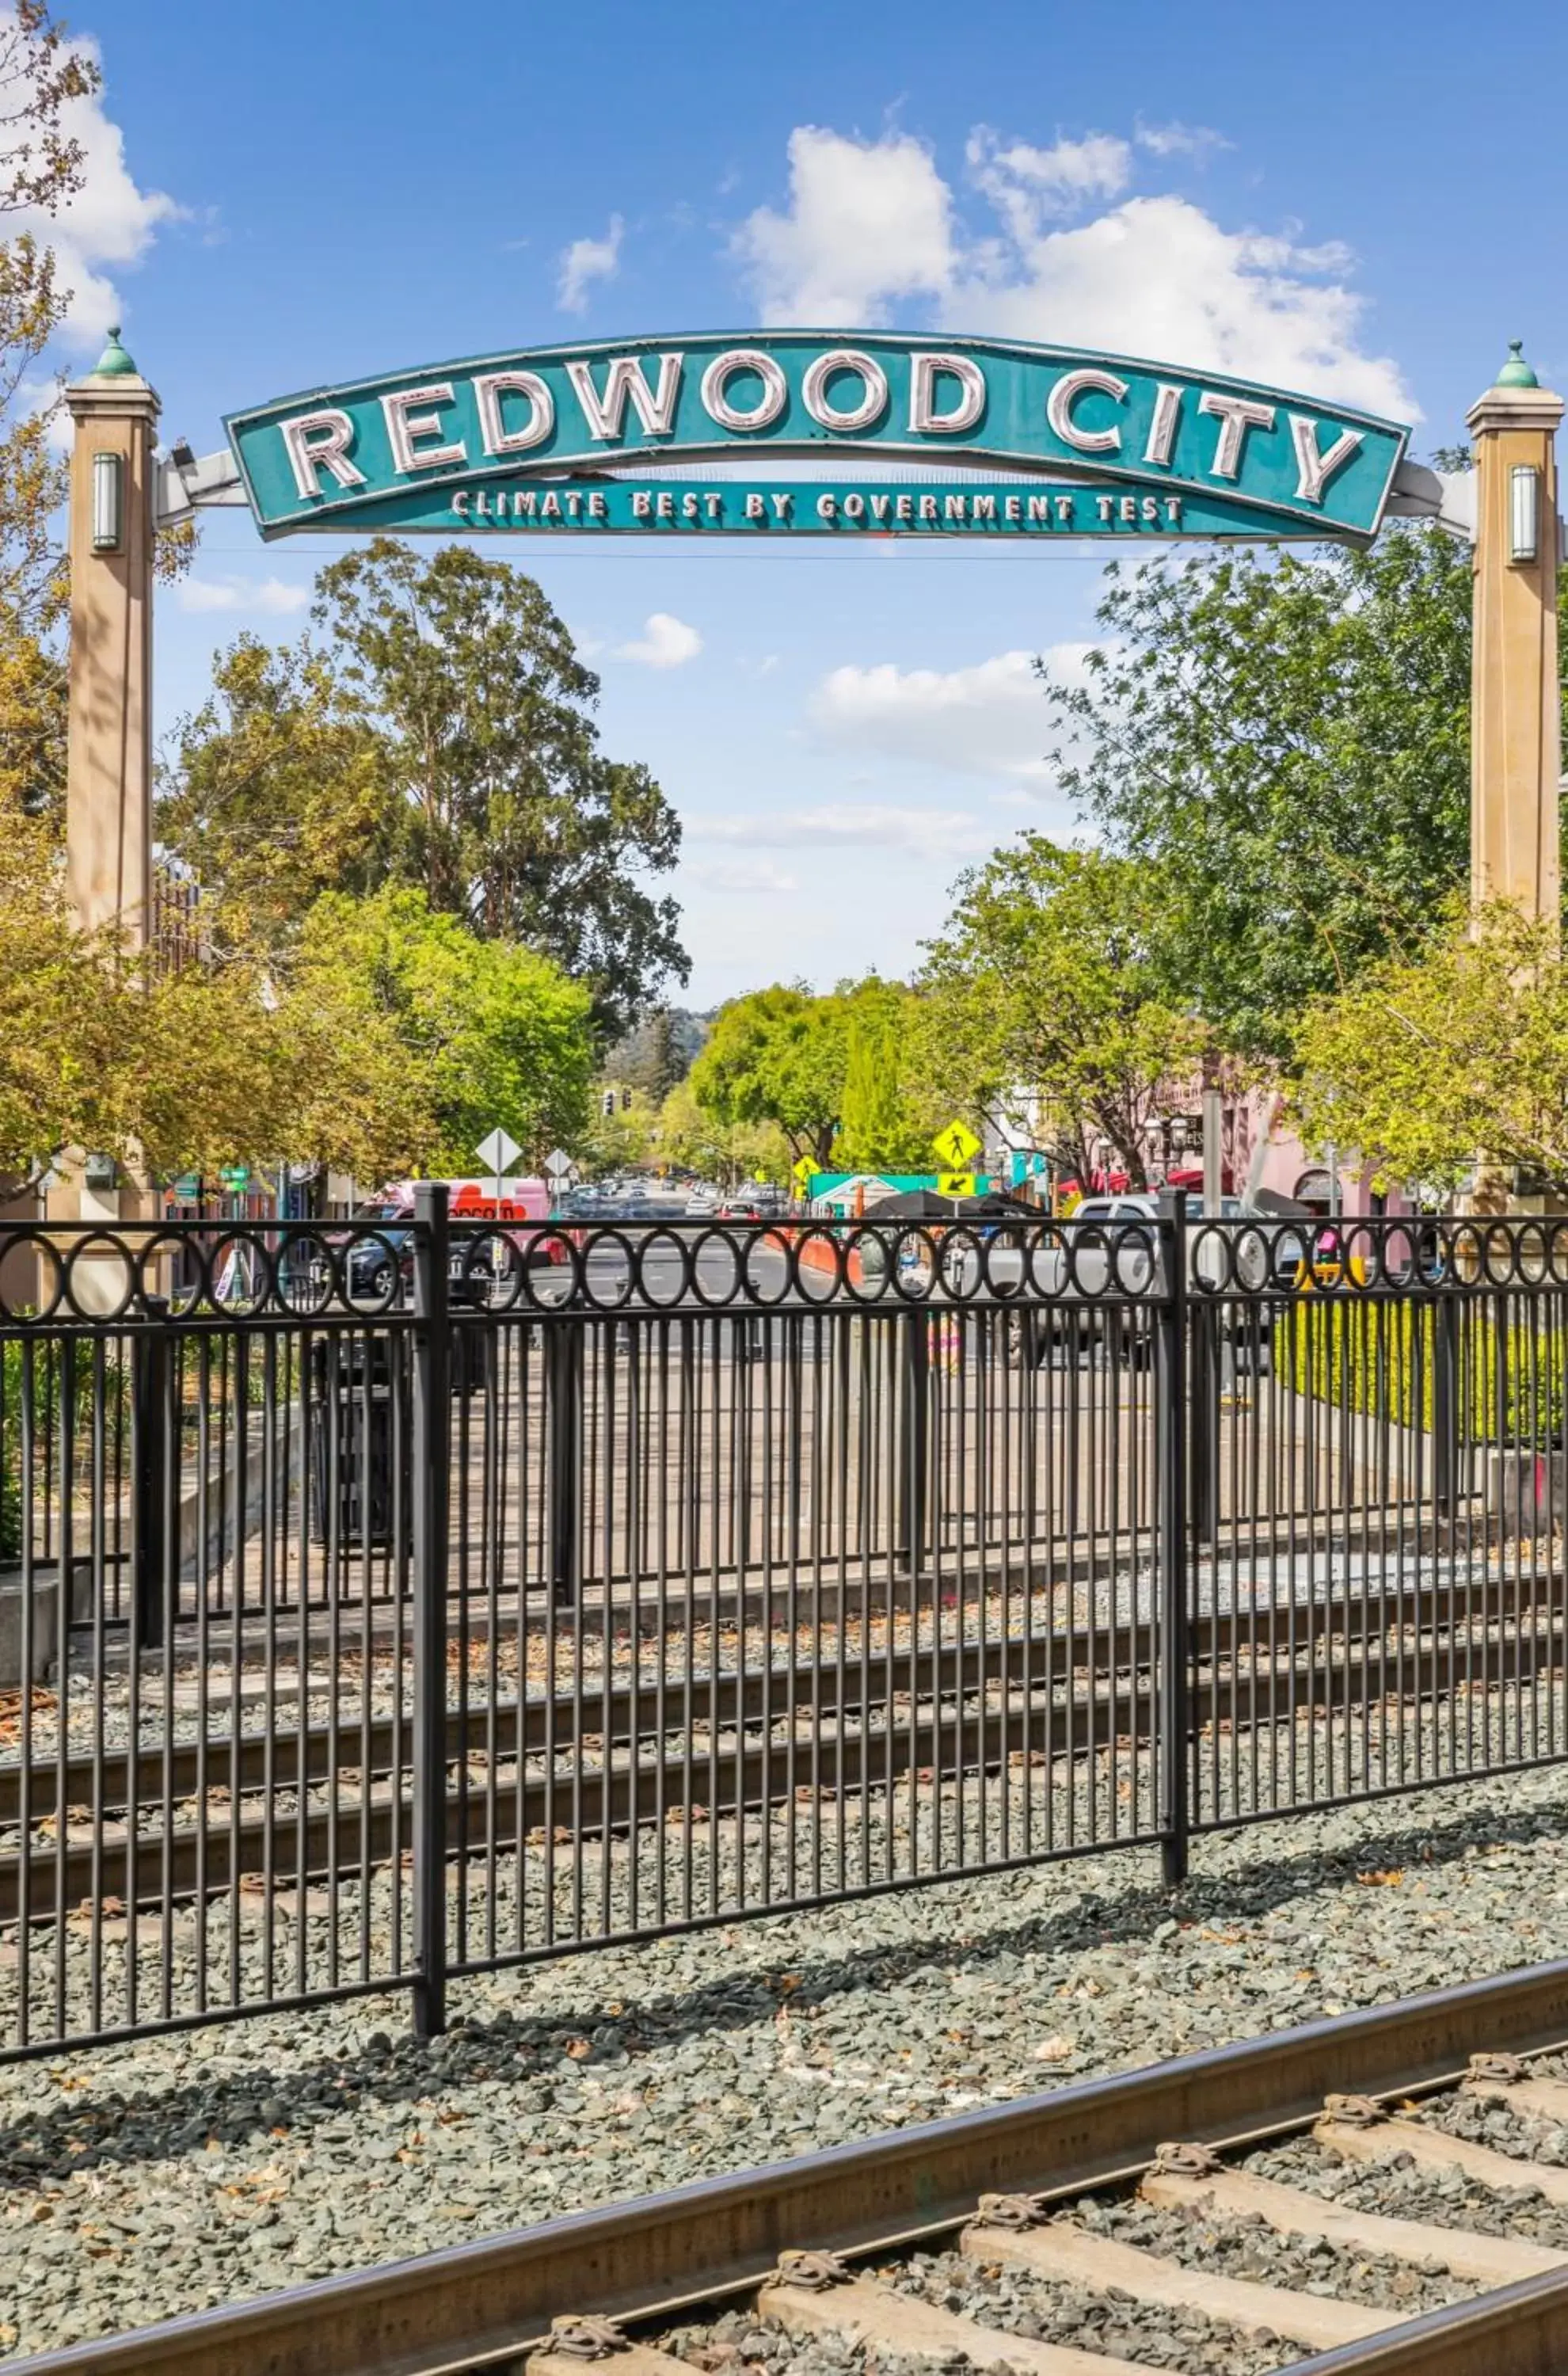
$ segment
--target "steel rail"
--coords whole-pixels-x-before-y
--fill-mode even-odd
[[[1471,2299],[1408,2320],[1369,2339],[1290,2362],[1288,2376],[1560,2376],[1568,2361],[1568,2270],[1527,2278],[1486,2292]]]
[[[512,1700],[448,1712],[446,1754],[456,1759],[499,1734],[527,1755],[568,1747],[584,1732],[619,1743],[703,1724],[730,1728],[786,1711],[876,1706],[914,1689],[924,1698],[972,1689],[977,1680],[1033,1687],[1085,1674],[1098,1681],[1153,1667],[1158,1657],[1156,1629],[1145,1619],[1110,1629],[1056,1623],[1051,1631],[921,1647],[873,1648],[870,1672],[832,1654],[766,1667],[664,1678],[662,1726],[653,1720],[660,1697],[659,1679],[614,1678],[607,1693],[598,1673],[568,1691]],[[1408,1637],[1442,1634],[1462,1662],[1481,1656],[1483,1640],[1460,1640],[1467,1627],[1513,1624],[1515,1630],[1488,1650],[1485,1674],[1462,1664],[1458,1680],[1491,1680],[1500,1646],[1515,1641],[1522,1650],[1555,1649],[1562,1628],[1560,1582],[1545,1572],[1420,1588],[1389,1602],[1363,1593],[1198,1615],[1192,1622],[1200,1664],[1222,1667],[1240,1652],[1277,1652],[1280,1674],[1331,1635],[1369,1645],[1356,1659],[1333,1659],[1298,1671],[1302,1681],[1342,1686],[1348,1673],[1418,1656]],[[29,1805],[35,1819],[54,1812],[63,1781],[65,1804],[124,1808],[136,1769],[140,1804],[189,1798],[206,1779],[237,1791],[259,1788],[278,1775],[319,1783],[342,1764],[386,1772],[407,1737],[408,1715],[375,1717],[365,1726],[355,1710],[338,1723],[262,1731],[220,1729],[131,1756],[127,1750],[38,1752],[27,1768]],[[0,1758],[0,1824],[19,1819],[22,1763]],[[1266,1663],[1244,1669],[1238,1688],[1264,1693]],[[1398,1634],[1407,1642],[1380,1651],[1379,1642]],[[1545,1626],[1522,1622],[1545,1611]]]
[[[225,1888],[239,1875],[266,1872],[306,1879],[352,1873],[386,1859],[406,1839],[413,1791],[390,1773],[306,1811],[267,1807],[234,1821],[148,1827],[131,1844],[125,1813],[107,1811],[94,1835],[0,1857],[0,1920],[51,1919],[105,1876],[137,1905]],[[1157,1737],[1158,1686],[1149,1679],[1104,1681],[1065,1702],[1016,1695],[980,1708],[929,1699],[923,1677],[913,1715],[892,1721],[885,1696],[844,1693],[838,1710],[857,1704],[888,1721],[840,1729],[814,1747],[815,1788],[835,1793],[877,1791],[918,1768],[944,1782],[997,1768],[1015,1753],[1084,1760],[1118,1740],[1151,1749]],[[569,1788],[580,1795],[579,1835],[596,1838],[634,1829],[654,1812],[693,1805],[707,1817],[728,1817],[789,1802],[800,1788],[790,1740],[766,1738],[719,1749],[717,1791],[707,1751],[612,1756],[562,1775],[488,1777],[447,1795],[447,1838],[458,1855],[509,1843],[549,1825]],[[1186,1699],[1196,1732],[1219,1721],[1245,1730],[1402,1697],[1414,1702],[1413,1713],[1454,1693],[1542,1680],[1568,1664],[1564,1628],[1558,1624],[1497,1638],[1389,1647],[1315,1665],[1284,1658],[1190,1684]],[[503,1758],[515,1764],[517,1744],[501,1719],[517,1710],[496,1711]],[[489,1711],[470,1713],[471,1750],[487,1744]],[[459,1725],[448,1716],[448,1756],[464,1755]],[[711,1723],[694,1689],[687,1722]],[[345,1725],[340,1764],[361,1746]],[[279,1764],[278,1787],[293,1788],[298,1774]],[[771,1711],[778,1720],[794,1712],[782,1697]],[[138,1808],[163,1806],[162,1792],[137,1801]],[[312,1778],[335,1788],[335,1769]],[[220,1766],[207,1780],[232,1787]],[[1459,1769],[1442,1779],[1476,1779]],[[638,1738],[659,1742],[650,1727]]]
[[[790,2247],[860,2254],[936,2236],[963,2225],[982,2192],[1028,2191],[1056,2200],[1138,2176],[1170,2137],[1232,2149],[1310,2124],[1332,2089],[1395,2098],[1455,2084],[1476,2050],[1545,2051],[1568,2042],[1568,1961],[1559,1961],[1047,2093],[636,2200],[14,2362],[18,2376],[449,2376],[497,2367],[546,2335],[552,2318],[576,2311],[647,2319],[754,2285]],[[1511,2287],[1296,2366],[1300,2376],[1355,2370],[1380,2376],[1455,2376],[1484,2364],[1491,2376],[1546,2376],[1562,2366],[1568,2275]]]

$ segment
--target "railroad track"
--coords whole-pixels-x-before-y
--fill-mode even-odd
[[[940,1696],[996,1682],[1030,1690],[1150,1671],[1159,1661],[1159,1634],[1146,1617],[1042,1622],[1034,1632],[917,1646],[880,1644],[711,1672],[586,1670],[576,1689],[487,1703],[481,1693],[446,1716],[447,1755],[457,1758],[495,1733],[525,1755],[571,1746],[583,1732],[620,1744],[666,1729],[747,1725],[787,1707],[830,1717],[914,1692]],[[1229,1669],[1244,1668],[1249,1693],[1265,1692],[1266,1676],[1308,1661],[1305,1681],[1340,1701],[1347,1687],[1382,1690],[1398,1658],[1431,1689],[1433,1670],[1415,1667],[1422,1646],[1453,1642],[1456,1673],[1479,1680],[1516,1641],[1524,1657],[1562,1655],[1564,1628],[1558,1572],[1545,1564],[1513,1574],[1381,1592],[1339,1589],[1313,1600],[1263,1602],[1243,1611],[1208,1611],[1192,1622],[1202,1661],[1224,1681]],[[381,1773],[405,1752],[409,1713],[368,1715],[346,1699],[335,1726],[320,1721],[301,1729],[286,1719],[292,1705],[321,1691],[289,1675],[272,1687],[277,1718],[270,1731],[231,1729],[232,1707],[266,1703],[266,1683],[248,1674],[241,1688],[214,1683],[208,1737],[145,1746],[134,1762],[126,1749],[38,1748],[27,1769],[28,1807],[35,1819],[63,1803],[124,1806],[132,1796],[182,1799],[214,1778],[237,1791],[327,1776],[345,1764]],[[23,1769],[18,1759],[0,1757],[0,1824],[20,1815]],[[788,1595],[776,1588],[769,1610],[776,1624],[786,1616]],[[683,1599],[667,1594],[671,1627],[687,1619]],[[885,1593],[853,1615],[883,1613]],[[541,1638],[545,1622],[536,1611],[528,1621]],[[156,1683],[144,1689],[148,1704],[159,1705]],[[814,1586],[799,1597],[815,1611]]]
[[[458,1767],[481,1755],[485,1770],[468,1781],[459,1770],[448,1806],[449,1836],[475,1847],[553,1828],[568,1807],[585,1837],[623,1832],[691,1803],[716,1817],[790,1802],[804,1781],[828,1792],[884,1788],[916,1769],[949,1781],[1024,1752],[1082,1759],[1120,1737],[1145,1745],[1155,1737],[1157,1634],[1146,1622],[910,1650],[908,1646],[690,1678],[594,1679],[575,1692],[448,1711],[445,1754]],[[138,1904],[223,1888],[243,1875],[276,1871],[304,1879],[385,1861],[409,1835],[408,1717],[355,1718],[347,1711],[338,1724],[208,1737],[141,1751],[69,1752],[0,1764],[0,1825],[41,1823],[64,1805],[81,1813],[65,1836],[0,1852],[0,1921],[50,1919],[110,1880],[117,1894]],[[1536,1578],[1444,1593],[1429,1589],[1384,1602],[1369,1595],[1195,1621],[1203,1661],[1190,1686],[1193,1724],[1265,1729],[1307,1715],[1404,1701],[1415,1708],[1457,1692],[1540,1681],[1568,1667],[1568,1625]],[[576,1749],[593,1740],[575,1771],[526,1769]],[[218,1785],[223,1800],[204,1821],[191,1803]],[[274,1803],[278,1788],[318,1793],[303,1806]]]
[[[907,2359],[1026,2376],[1112,2376],[1127,2367],[1293,2368],[1296,2376],[1545,2376],[1568,2365],[1568,2166],[1522,2151],[1537,2123],[1568,2127],[1568,2080],[1533,2071],[1529,2058],[1568,2049],[1568,1963],[1555,1963],[829,2151],[16,2363],[18,2376],[684,2376],[730,2365],[745,2376],[760,2332],[776,2371],[826,2342],[831,2365],[888,2368]],[[1304,2133],[1353,2169],[1445,2187],[1446,2217],[1348,2207],[1331,2192],[1260,2175],[1242,2157]],[[1310,2285],[1235,2273],[1236,2237],[1287,2239],[1315,2255]],[[1512,2149],[1476,2142],[1474,2112],[1502,2106]],[[1564,2209],[1554,2241],[1529,2238],[1519,2186],[1543,2219]],[[1163,2220],[1166,2249],[1128,2239],[1128,2207],[1141,2203],[1146,2230]],[[1396,2302],[1369,2297],[1368,2267],[1402,2273]]]

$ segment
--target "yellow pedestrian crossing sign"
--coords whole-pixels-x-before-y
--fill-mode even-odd
[[[946,1168],[952,1172],[968,1163],[980,1150],[980,1141],[961,1120],[955,1119],[935,1135],[932,1144]],[[942,1193],[960,1193],[943,1189]]]
[[[802,1157],[792,1168],[791,1177],[802,1195],[807,1193],[816,1168],[809,1158]]]
[[[944,1196],[956,1198],[972,1196],[976,1192],[975,1174],[961,1172],[943,1172],[937,1176],[937,1193]]]

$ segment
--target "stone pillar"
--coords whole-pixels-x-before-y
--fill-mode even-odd
[[[67,872],[71,902],[84,928],[117,921],[128,944],[140,946],[149,933],[152,759],[150,695],[153,552],[153,435],[160,403],[112,330],[105,351],[92,374],[66,386],[65,402],[75,426],[69,507],[70,600],[69,723],[66,800]]]
[[[75,427],[69,500],[70,593],[66,801],[66,877],[71,906],[84,929],[117,924],[126,946],[142,947],[151,932],[151,645],[153,564],[153,438],[160,402],[112,331],[94,372],[67,386],[64,398]],[[84,1151],[76,1151],[58,1167],[62,1177],[47,1201],[50,1219],[113,1221],[138,1218],[147,1197],[143,1183],[134,1178],[110,1187],[90,1184]]]
[[[1473,904],[1507,897],[1533,916],[1557,917],[1560,907],[1559,806],[1561,726],[1557,624],[1558,500],[1554,439],[1564,399],[1539,386],[1516,341],[1498,380],[1468,411],[1478,474],[1474,606],[1471,833]],[[1527,526],[1533,488],[1519,473],[1533,473],[1534,555],[1515,557],[1520,530]]]

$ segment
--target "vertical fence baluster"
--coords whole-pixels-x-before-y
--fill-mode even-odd
[[[449,1257],[448,1191],[443,1182],[421,1182],[415,1192],[414,1266],[413,1685],[412,1793],[414,2028],[420,2037],[438,2034],[446,2026],[446,1631],[450,1415]]]
[[[149,1325],[132,1338],[133,1388],[132,1431],[133,1436],[133,1580],[138,1642],[143,1650],[162,1647],[164,1639],[166,1474],[169,1456],[169,1336],[158,1323],[167,1313],[167,1299],[149,1295],[145,1300]]]
[[[583,1457],[584,1329],[580,1324],[564,1319],[545,1324],[547,1420],[550,1444],[548,1538],[552,1592],[557,1608],[576,1608],[581,1593],[581,1497]],[[605,1587],[607,1595],[614,1562],[606,1551]]]
[[[903,1379],[899,1515],[900,1546],[911,1583],[922,1569],[926,1542],[930,1433],[930,1311],[922,1304],[904,1313],[901,1325]]]
[[[1176,1192],[1171,1220],[1159,1222],[1165,1273],[1165,1290],[1158,1315],[1156,1423],[1158,1430],[1158,1529],[1160,1548],[1157,1581],[1160,1681],[1158,1719],[1163,1878],[1167,1888],[1180,1885],[1188,1872],[1190,1831],[1188,1606],[1189,1558],[1186,1499],[1189,1318],[1187,1286],[1188,1238],[1185,1193]],[[1194,1359],[1206,1400],[1207,1376]]]

